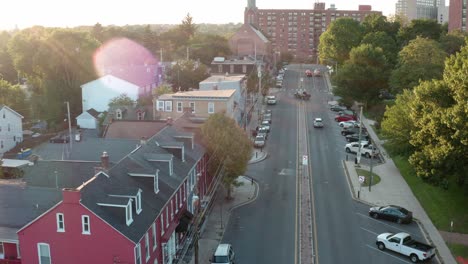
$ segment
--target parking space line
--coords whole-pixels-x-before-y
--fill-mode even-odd
[[[389,224],[379,220],[373,218],[368,216],[368,215],[363,214],[359,213],[355,213],[358,215],[371,219],[371,220],[382,224],[389,227],[394,228],[400,231],[408,233],[408,231],[395,226]]]
[[[411,264],[411,262],[409,262],[398,257],[384,251],[382,251],[370,245],[366,244],[367,247],[374,250],[382,253],[386,255],[396,259],[404,263],[409,263]]]
[[[372,231],[362,227],[360,227],[361,229],[375,235],[378,235],[378,233]]]

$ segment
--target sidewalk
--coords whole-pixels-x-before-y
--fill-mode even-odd
[[[381,177],[381,182],[371,187],[371,193],[367,187],[360,188],[360,185],[356,171],[354,162],[350,161],[343,161],[350,185],[352,193],[355,199],[362,201],[370,205],[384,205],[393,204],[402,206],[413,212],[413,215],[418,221],[429,242],[436,246],[440,262],[446,264],[456,264],[455,260],[440,233],[433,224],[428,216],[404,179],[401,175],[393,160],[389,158],[382,146],[382,142],[377,136],[370,125],[368,120],[363,117],[362,121],[366,127],[374,143],[379,149],[384,159],[384,163],[373,167],[373,171]],[[361,165],[362,169],[369,169],[367,166]],[[359,199],[358,198],[358,191],[360,191]]]

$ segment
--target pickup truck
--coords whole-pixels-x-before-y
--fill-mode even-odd
[[[435,254],[435,248],[429,245],[413,240],[408,233],[401,232],[396,234],[390,233],[384,233],[377,236],[376,246],[381,250],[388,249],[409,257],[411,262],[415,263],[419,261],[427,260],[433,258]]]

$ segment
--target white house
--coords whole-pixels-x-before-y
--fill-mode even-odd
[[[95,110],[92,108],[86,111],[85,111],[77,117],[76,116],[77,124],[80,128],[91,129],[96,129],[98,126],[100,113]]]
[[[13,148],[19,143],[23,141],[23,133],[22,122],[23,116],[18,113],[10,108],[4,105],[0,105],[0,157],[6,152]]]
[[[82,85],[81,84],[82,92],[82,108],[84,112],[92,108],[99,112],[103,112],[108,110],[108,105],[110,100],[123,94],[126,94],[130,99],[137,101],[139,92],[139,87],[136,85],[127,81],[118,78],[112,75],[106,75],[100,78]]]

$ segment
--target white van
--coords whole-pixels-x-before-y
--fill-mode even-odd
[[[235,259],[235,255],[231,245],[229,244],[219,244],[214,254],[210,260],[210,264],[234,264]]]

